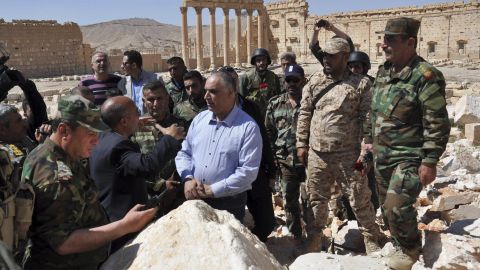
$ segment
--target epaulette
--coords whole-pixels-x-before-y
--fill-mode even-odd
[[[436,78],[436,74],[435,69],[432,65],[427,62],[421,61],[418,66],[418,70],[423,77],[426,81],[434,80]]]

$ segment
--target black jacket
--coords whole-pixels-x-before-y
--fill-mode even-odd
[[[268,138],[265,127],[262,114],[258,106],[253,102],[239,95],[240,102],[242,110],[252,117],[259,127],[262,138],[263,143],[261,164],[260,165],[260,169],[256,180],[252,184],[252,188],[251,192],[254,198],[261,196],[267,196],[270,198],[272,190],[269,186],[269,179],[275,177],[276,170],[274,158]]]
[[[180,142],[168,135],[163,136],[150,153],[146,154],[142,154],[138,145],[130,140],[114,132],[109,131],[101,134],[99,143],[93,150],[89,161],[91,175],[99,191],[99,200],[104,207],[111,221],[115,221],[123,218],[128,211],[136,204],[145,204],[148,198],[146,184],[146,180],[149,176],[158,174],[160,170],[167,161],[175,157],[181,146]]]

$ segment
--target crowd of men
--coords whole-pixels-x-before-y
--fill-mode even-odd
[[[355,51],[351,38],[324,19],[316,23],[309,48],[324,68],[308,78],[292,52],[280,55],[283,73],[280,77],[267,68],[273,61],[267,49],[257,48],[251,58],[252,69],[239,77],[235,69],[227,66],[219,68],[205,79],[197,70],[187,70],[183,58],[173,56],[167,62],[171,79],[165,84],[160,77],[143,69],[141,53],[133,50],[125,51],[121,67],[125,76],[121,77],[110,73],[107,53],[97,52],[92,57],[93,74],[83,79],[71,94],[60,98],[57,115],[47,120],[46,106],[33,83],[14,70],[8,70],[0,75],[0,93],[3,99],[13,86],[18,85],[24,92],[26,100],[23,105],[25,121],[14,106],[0,103],[0,207],[1,243],[11,250],[24,269],[97,269],[109,254],[119,249],[156,217],[161,217],[187,200],[200,199],[216,209],[228,211],[242,223],[247,207],[254,220],[253,232],[264,243],[276,225],[272,204],[272,187],[278,177],[285,208],[287,227],[299,252],[318,252],[325,249],[323,232],[329,221],[329,213],[338,201],[358,220],[367,255],[376,252],[389,240],[397,249],[388,259],[390,269],[410,269],[421,253],[421,239],[416,220],[415,200],[422,188],[435,180],[437,160],[445,149],[450,129],[445,100],[445,82],[442,73],[416,54],[417,36],[420,22],[410,18],[399,18],[387,21],[382,47],[386,60],[374,78],[366,74],[371,66],[367,53]],[[385,226],[390,230],[390,238],[384,235],[375,221],[375,210],[379,205],[382,211]],[[318,32],[323,28],[334,33],[322,49],[318,42]],[[7,256],[2,256],[1,266],[11,269],[19,269]]]

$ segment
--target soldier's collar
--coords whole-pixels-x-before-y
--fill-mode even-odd
[[[49,149],[52,151],[50,152],[55,152],[58,156],[59,161],[60,159],[63,160],[69,164],[73,164],[74,162],[74,160],[70,157],[66,151],[62,149],[62,148],[49,138],[47,138],[44,142],[43,144]]]
[[[350,70],[347,67],[344,72],[340,77],[338,80],[334,79],[331,75],[332,74],[325,74],[326,78],[327,78],[336,82],[337,81],[344,81],[352,74]]]
[[[412,58],[409,62],[400,72],[394,73],[393,71],[393,67],[392,63],[388,62],[385,63],[385,69],[389,71],[390,79],[390,80],[397,79],[404,81],[408,80],[410,77],[412,73],[413,68],[416,66],[421,59],[418,55],[416,55],[412,57]]]

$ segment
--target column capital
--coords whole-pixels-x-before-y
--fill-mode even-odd
[[[215,15],[215,12],[216,8],[208,8],[208,9],[210,13],[210,15]]]
[[[241,16],[241,11],[243,10],[239,9],[235,9],[235,13],[237,17]]]
[[[180,7],[181,14],[184,15],[187,13],[188,9],[188,7]]]
[[[251,9],[246,9],[247,14],[248,16],[252,16],[253,15],[253,11],[255,10]]]
[[[230,8],[222,8],[224,15],[224,16],[228,16],[229,14],[229,12]]]
[[[194,8],[197,14],[197,15],[201,14],[203,7],[196,7]]]

